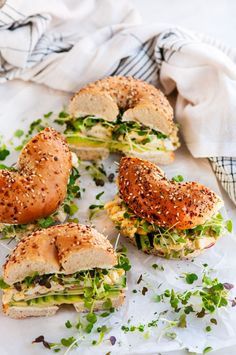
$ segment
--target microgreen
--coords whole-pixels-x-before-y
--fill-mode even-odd
[[[214,349],[210,346],[206,347],[203,351],[203,354],[209,353],[209,352],[213,350]]]
[[[24,135],[24,131],[20,129],[19,129],[15,131],[14,136],[18,138],[22,137]]]
[[[193,284],[197,279],[198,281],[198,276],[196,274],[192,273],[188,273],[186,274],[185,275],[185,279],[186,283],[191,284]]]
[[[98,193],[95,197],[98,202],[99,200],[99,204],[93,204],[89,206],[90,213],[89,216],[90,221],[97,213],[103,209],[104,209],[104,202],[103,204],[100,200],[101,196],[105,193],[104,192],[103,190],[102,192]]]
[[[66,328],[72,328],[72,325],[70,321],[68,319],[65,324]]]
[[[37,222],[39,226],[39,227],[44,228],[48,228],[48,227],[53,225],[55,223],[55,219],[53,217],[49,216],[50,217],[40,218]]]
[[[164,271],[164,267],[161,265],[159,265],[155,263],[156,264],[152,264],[152,268],[156,270],[156,269],[162,271]]]
[[[172,180],[176,182],[183,182],[184,180],[183,176],[182,175],[179,175],[172,177]]]
[[[118,263],[116,267],[115,265],[116,268],[121,268],[126,271],[129,271],[131,269],[131,265],[128,257],[127,256],[127,248],[123,246],[121,249],[117,250]]]
[[[6,158],[10,153],[10,152],[7,148],[6,150],[6,146],[4,144],[0,149],[0,161],[2,161],[6,159]]]
[[[34,343],[42,343],[45,348],[50,349],[51,349],[51,344],[47,342],[44,338],[44,336],[40,335],[42,336],[37,337],[34,341],[31,342]]]
[[[76,345],[77,347],[77,339],[76,339],[72,336],[67,338],[62,338],[61,340],[61,344],[66,347],[68,347],[72,345],[73,343],[75,347]]]
[[[3,279],[4,278],[0,278],[0,289],[6,289],[10,287]]]
[[[46,117],[46,119],[52,116],[53,112],[51,111],[49,112],[48,113],[43,115],[45,119]]]

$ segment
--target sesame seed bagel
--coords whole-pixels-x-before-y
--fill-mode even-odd
[[[88,115],[92,115],[103,118],[108,121],[115,121],[119,113],[119,110],[125,111],[122,117],[122,121],[136,121],[146,126],[154,129],[168,135],[174,130],[173,117],[173,110],[168,101],[162,92],[153,86],[143,81],[131,77],[117,76],[105,78],[89,84],[78,92],[73,96],[69,105],[68,110],[71,115],[75,117],[82,117]]]
[[[162,170],[154,164],[148,161],[136,158],[128,157],[121,158],[119,169],[119,189],[120,195],[130,209],[138,216],[149,222],[161,227],[166,227],[170,228],[174,227],[180,230],[188,229],[203,224],[217,212],[222,207],[223,203],[220,197],[211,190],[203,185],[195,182],[187,182],[181,183],[169,180],[165,176]]]
[[[72,165],[71,158],[71,153],[68,146],[60,134],[51,128],[46,128],[31,139],[21,152],[18,161],[18,171],[0,170],[0,222],[4,223],[25,224],[33,221],[39,218],[47,216],[54,212],[65,198],[67,190],[67,184]]]
[[[69,274],[84,270],[89,270],[95,268],[110,268],[117,264],[117,258],[112,246],[106,237],[90,227],[74,223],[68,223],[66,224],[58,225],[45,229],[34,232],[29,236],[22,239],[11,254],[3,267],[3,277],[5,282],[10,285],[19,282],[36,272],[40,275],[52,273],[58,273]]]

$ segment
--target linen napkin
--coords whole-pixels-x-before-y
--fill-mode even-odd
[[[236,122],[235,118],[236,98],[236,55],[235,51],[207,37],[165,24],[138,25],[140,18],[128,1],[96,0],[56,0],[52,1],[40,0],[34,3],[26,1],[8,0],[0,10],[0,83],[15,79],[29,80],[57,89],[72,92],[89,82],[110,75],[130,75],[159,86],[168,94],[177,89],[177,98],[175,110],[176,118],[180,126],[180,130],[188,148],[194,157],[207,157],[211,160],[214,171],[232,200],[236,203],[236,155]]]

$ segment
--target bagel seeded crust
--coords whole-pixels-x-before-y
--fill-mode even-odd
[[[208,188],[198,183],[194,182],[179,183],[167,179],[161,169],[154,164],[138,158],[125,157],[121,159],[119,170],[119,191],[121,197],[132,211],[138,216],[160,227],[175,228],[182,230],[201,225],[218,211],[224,202],[212,191]]]
[[[119,108],[125,111],[123,118],[125,120],[130,120],[129,117],[133,115],[132,109],[137,107],[141,109],[145,107],[150,108],[158,113],[166,123],[163,133],[170,134],[173,129],[173,110],[164,94],[159,90],[153,86],[141,80],[136,79],[132,77],[116,76],[108,77],[89,84],[72,97],[69,107],[69,111],[74,115],[79,115],[80,107],[76,106],[79,109],[75,110],[74,104],[80,95],[92,93],[105,96],[108,98],[112,99],[114,107],[114,111],[107,117],[103,115],[103,118],[111,121],[115,119],[119,113]],[[96,115],[96,112],[92,113]]]
[[[46,128],[31,139],[21,152],[18,161],[18,171],[0,170],[0,223],[7,223],[21,224],[31,222],[39,218],[48,216],[56,210],[64,199],[67,191],[67,184],[72,166],[71,153],[68,146],[60,133],[51,128]]]

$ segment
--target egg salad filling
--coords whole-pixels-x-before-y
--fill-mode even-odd
[[[232,232],[232,224],[231,220],[225,221],[222,215],[219,213],[213,216],[202,225],[197,226],[191,229],[179,230],[175,227],[167,229],[150,223],[143,219],[136,216],[128,207],[118,194],[113,200],[105,204],[105,207],[111,219],[124,236],[128,237],[133,244],[146,253],[150,253],[167,258],[190,258],[198,254],[201,250],[209,248],[214,245],[217,239],[227,231]]]
[[[74,273],[69,275],[61,274],[52,274],[40,275],[36,274],[26,277],[22,282],[18,282],[9,287],[2,279],[0,283],[1,288],[4,290],[2,299],[3,305],[8,305],[11,307],[27,307],[31,306],[36,307],[43,307],[64,304],[72,304],[82,302],[87,309],[92,310],[94,301],[98,300],[105,302],[117,297],[123,292],[126,287],[126,274],[124,269],[117,267],[118,268],[106,269],[96,269]]]
[[[68,115],[63,115],[67,117],[57,119],[56,122],[60,124],[65,124],[66,127],[64,131],[65,136],[68,143],[77,147],[106,148],[113,152],[131,152],[133,151],[142,153],[143,152],[156,151],[158,150],[166,152],[176,150],[179,146],[179,141],[177,135],[177,127],[175,126],[171,134],[168,136],[154,129],[149,128],[137,122],[129,121],[122,121],[122,114],[120,114],[115,122],[110,122],[94,116],[90,116],[74,118]]]

